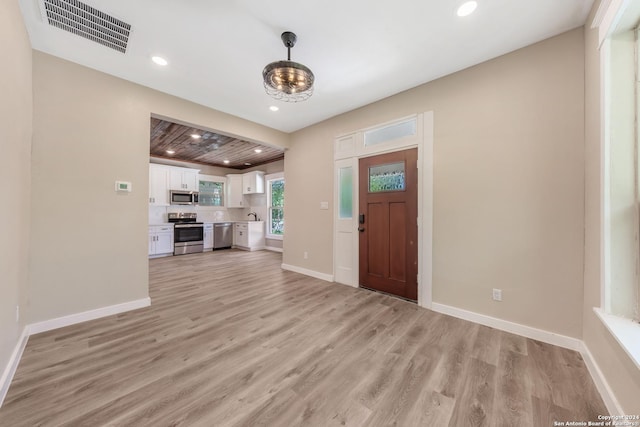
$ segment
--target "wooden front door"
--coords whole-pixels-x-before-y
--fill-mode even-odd
[[[388,293],[412,300],[417,300],[418,245],[417,208],[417,148],[359,159],[359,278],[360,286]]]

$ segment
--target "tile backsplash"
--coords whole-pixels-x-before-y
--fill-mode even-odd
[[[149,206],[149,224],[161,224],[167,222],[167,214],[177,212],[193,212],[197,213],[197,218],[199,222],[230,221],[241,221],[251,219],[247,216],[249,212],[257,212],[259,219],[264,219],[266,215],[266,206],[252,206],[248,208],[235,208],[231,209],[193,206],[173,206],[165,207]]]
[[[198,221],[203,222],[226,221],[246,221],[254,218],[248,216],[249,212],[255,212],[260,220],[266,221],[268,215],[266,203],[267,203],[267,198],[266,194],[254,194],[245,196],[245,200],[249,207],[245,208],[232,208],[228,209],[223,207],[207,207],[174,205],[166,207],[149,206],[149,224],[159,224],[167,222],[167,214],[175,212],[194,212],[198,214]]]

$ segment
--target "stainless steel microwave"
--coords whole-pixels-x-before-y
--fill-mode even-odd
[[[179,191],[175,191],[171,190],[170,193],[170,205],[198,205],[198,192]]]

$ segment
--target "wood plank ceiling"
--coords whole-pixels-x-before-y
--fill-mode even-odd
[[[240,170],[284,159],[284,150],[251,142],[222,134],[191,127],[152,117],[150,123],[151,132],[150,149],[150,157],[176,160],[200,164],[224,167]]]

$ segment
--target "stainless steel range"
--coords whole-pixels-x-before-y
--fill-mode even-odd
[[[174,255],[181,255],[185,254],[203,252],[204,238],[204,227],[203,223],[197,222],[197,213],[168,213],[168,221],[174,224]]]

